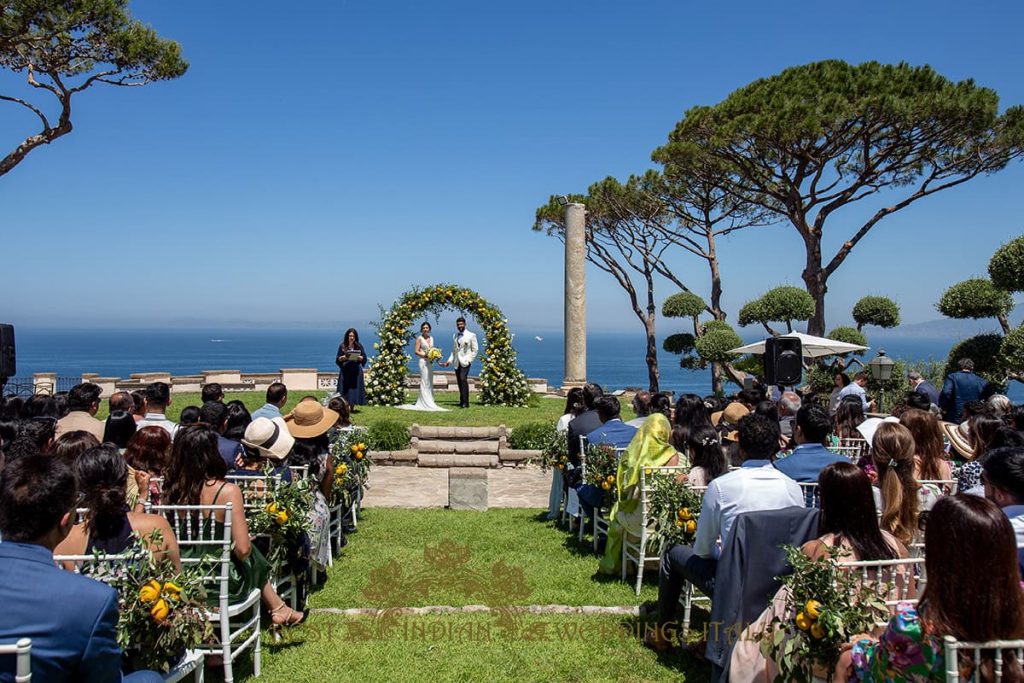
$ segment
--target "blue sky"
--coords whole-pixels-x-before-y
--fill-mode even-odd
[[[534,209],[553,193],[581,191],[605,175],[625,176],[652,166],[649,157],[689,106],[715,103],[740,86],[793,65],[829,58],[927,63],[951,79],[971,78],[999,92],[1003,106],[1024,102],[1022,8],[1016,1],[976,7],[950,1],[879,3],[868,12],[842,3],[544,2],[312,2],[285,6],[261,0],[136,0],[134,14],[181,43],[192,68],[181,80],[135,89],[95,89],[76,100],[74,133],[35,153],[0,181],[4,281],[0,318],[23,325],[363,325],[411,284],[450,280],[479,290],[520,326],[541,329],[561,326],[562,257],[559,242],[530,231]],[[1024,232],[1021,208],[1024,163],[932,198],[880,223],[831,280],[828,325],[846,322],[851,304],[864,293],[886,293],[901,302],[908,323],[939,317],[932,306],[947,284],[984,272],[989,255],[1001,242]],[[722,247],[726,305],[734,313],[745,300],[776,284],[799,284],[803,250],[793,228],[781,226],[740,234]],[[589,270],[589,322],[594,330],[636,328],[624,296],[606,275]],[[11,149],[36,121],[4,103],[0,108],[0,144]],[[676,271],[702,293],[707,289],[703,265],[680,255]],[[853,211],[846,225],[834,220],[828,245],[847,239],[861,213]],[[10,74],[0,75],[0,93],[16,87]],[[659,300],[673,291],[662,282]]]

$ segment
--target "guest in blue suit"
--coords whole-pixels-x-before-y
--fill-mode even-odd
[[[962,419],[963,408],[966,403],[987,398],[985,394],[992,392],[989,384],[983,379],[974,373],[974,362],[968,358],[958,360],[959,371],[952,373],[946,377],[939,399],[938,404],[942,411],[944,421],[959,423]]]
[[[816,483],[822,469],[832,463],[847,461],[845,457],[828,451],[824,445],[831,430],[831,423],[827,411],[815,405],[804,405],[797,412],[793,430],[793,438],[797,445],[792,454],[773,463],[776,468],[797,482]]]
[[[606,394],[595,401],[595,409],[603,425],[587,434],[587,443],[593,445],[609,445],[619,449],[625,449],[632,440],[638,430],[634,427],[623,422],[620,418],[621,407],[617,398]],[[588,520],[592,519],[595,508],[600,507],[604,495],[602,489],[591,484],[581,483],[576,488],[581,507]]]
[[[12,643],[25,636],[32,640],[31,660],[33,680],[48,683],[105,683],[121,681],[121,651],[117,644],[118,596],[114,589],[102,583],[58,568],[53,562],[53,550],[73,526],[77,489],[74,476],[69,466],[61,460],[33,453],[8,463],[3,471],[0,483],[0,621],[0,643]],[[163,680],[156,672],[144,671],[128,675],[122,680],[134,683],[154,683]],[[0,662],[0,681],[13,681],[13,661],[6,658]]]

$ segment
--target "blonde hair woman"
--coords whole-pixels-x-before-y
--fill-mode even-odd
[[[881,423],[873,436],[871,456],[878,475],[878,480],[874,491],[876,507],[881,513],[880,526],[882,530],[890,533],[905,545],[911,543],[918,531],[917,525],[921,504],[919,497],[920,486],[915,477],[915,443],[911,432],[902,424],[890,422]]]

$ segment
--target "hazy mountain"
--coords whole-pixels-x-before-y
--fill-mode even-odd
[[[964,338],[987,332],[993,332],[1002,333],[998,322],[994,319],[962,320],[943,318],[935,320],[903,325],[897,328],[889,330],[881,330],[877,328],[866,328],[870,337],[911,337],[934,338]],[[1010,320],[1013,325],[1019,325],[1024,317],[1024,304],[1018,304],[1010,314]]]

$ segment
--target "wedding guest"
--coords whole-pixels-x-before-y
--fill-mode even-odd
[[[871,457],[879,481],[873,491],[877,509],[881,512],[880,527],[897,538],[905,545],[909,545],[914,539],[918,529],[918,519],[920,511],[929,509],[934,505],[935,495],[930,489],[922,488],[914,476],[915,458],[914,460],[915,444],[909,429],[899,423],[883,422],[878,427],[872,440]]]
[[[775,461],[774,467],[796,481],[808,483],[817,482],[820,472],[827,466],[833,463],[847,461],[845,457],[827,450],[825,445],[831,431],[831,423],[827,412],[816,405],[808,405],[800,408],[796,414],[793,436],[796,446],[790,455]]]
[[[1024,638],[1024,602],[1013,530],[1007,518],[992,502],[976,496],[956,495],[942,498],[932,510],[925,533],[927,582],[917,608],[903,604],[878,640],[866,635],[856,640],[852,649],[843,652],[837,671],[853,680],[870,681],[945,680],[944,635],[971,642]],[[1011,655],[1005,663],[1004,680],[1020,680],[1022,664]],[[974,680],[974,663],[966,655],[958,663],[962,680]],[[992,671],[991,653],[983,655],[978,679],[985,680],[984,671]]]
[[[287,402],[287,388],[282,382],[274,382],[268,386],[266,393],[266,401],[264,405],[258,409],[252,412],[251,416],[254,421],[257,417],[278,418],[282,417],[282,410]]]
[[[958,371],[949,374],[945,379],[938,402],[943,414],[943,419],[949,422],[958,422],[962,420],[963,410],[966,404],[973,401],[983,400],[983,395],[989,387],[986,381],[974,373],[974,362],[969,357],[958,360]]]
[[[81,430],[89,432],[99,440],[103,439],[104,426],[102,422],[94,417],[99,409],[101,390],[98,385],[91,383],[82,383],[73,387],[69,393],[67,401],[68,413],[57,421],[55,433],[57,437],[66,432]]]
[[[339,420],[338,413],[325,408],[315,401],[301,401],[292,413],[292,419],[287,422],[287,430],[296,439],[291,451],[290,462],[294,465],[308,467],[308,477],[314,484],[314,498],[309,514],[310,530],[311,558],[325,569],[331,562],[332,552],[329,528],[330,516],[328,502],[331,498],[334,473],[333,458],[329,451],[330,444],[327,434]]]
[[[73,464],[81,496],[77,506],[88,509],[83,522],[74,525],[67,537],[56,547],[55,555],[92,555],[94,551],[110,554],[121,554],[133,544],[133,536],[145,539],[156,560],[168,559],[180,571],[180,558],[176,538],[167,520],[160,516],[129,510],[124,483],[128,475],[128,467],[123,457],[112,446],[104,445],[86,450]],[[147,502],[149,494],[149,475],[140,471],[137,480],[142,502]],[[154,532],[158,532],[159,538],[150,538]]]
[[[364,348],[359,339],[358,332],[353,328],[349,328],[346,332],[336,354],[336,363],[340,370],[337,382],[337,392],[351,405],[364,405],[366,401],[364,382],[364,367],[367,362],[367,356]]]
[[[54,444],[54,431],[56,420],[52,418],[36,418],[19,422],[15,436],[9,443],[5,444],[4,450],[7,461],[10,461],[37,453],[49,454]]]
[[[912,391],[923,396],[927,399],[929,404],[933,404],[937,405],[939,402],[939,392],[937,388],[928,381],[922,377],[921,373],[916,371],[910,371],[908,374],[908,381]]]
[[[913,408],[903,411],[898,421],[909,430],[915,444],[914,475],[917,480],[952,480],[952,471],[945,450],[941,429],[938,419],[929,412]]]
[[[595,406],[597,399],[603,396],[603,390],[598,384],[588,383],[583,388],[583,395],[584,411],[570,422],[567,431],[567,441],[570,464],[578,468],[580,464],[580,437],[589,434],[600,426],[601,422]],[[576,482],[570,482],[571,486]]]
[[[708,411],[703,398],[695,394],[689,393],[681,396],[676,403],[673,418],[673,435],[677,442],[682,443],[686,442],[690,430],[703,426],[711,426],[713,422],[713,417]]]
[[[163,678],[154,672],[140,671],[121,677],[121,651],[117,643],[118,595],[116,590],[98,581],[58,568],[53,561],[53,551],[67,535],[74,523],[78,492],[72,468],[64,460],[36,453],[6,464],[0,483],[0,604],[0,642],[9,643],[26,636],[32,639],[31,663],[33,679],[49,683],[117,681],[128,683],[159,683]]]
[[[128,443],[131,438],[137,431],[137,424],[130,412],[119,410],[110,414],[105,422],[103,440],[104,443],[112,443],[118,448],[122,450],[126,448]]]
[[[130,471],[141,472],[148,474],[150,479],[149,490],[149,501],[155,505],[161,503],[162,487],[153,479],[165,477],[169,469],[171,446],[171,440],[169,434],[164,429],[154,426],[142,428],[135,433],[129,441],[124,453],[124,458]]]
[[[641,427],[644,422],[651,411],[651,393],[646,391],[638,391],[635,395],[632,401],[631,405],[635,415],[634,419],[628,421],[626,424],[637,428]]]
[[[621,406],[617,397],[606,395],[596,400],[595,407],[602,425],[585,436],[589,444],[598,445],[606,444],[619,448],[626,448],[637,432],[637,428],[627,424],[621,420]]]
[[[1013,407],[1009,416],[1009,426],[1019,431],[1024,431],[1024,404],[1018,404]]]
[[[350,430],[353,426],[351,420],[351,414],[352,410],[350,404],[342,396],[332,396],[329,400],[327,405],[328,409],[338,414],[338,419],[334,427],[339,430],[346,431]]]
[[[229,469],[234,469],[236,461],[242,454],[243,449],[240,442],[228,439],[223,436],[228,424],[228,407],[218,401],[207,401],[200,410],[200,419],[213,430],[216,435],[218,444],[218,450]]]
[[[750,413],[743,403],[735,401],[726,405],[722,411],[711,414],[711,424],[717,431],[721,439],[723,451],[730,465],[739,467],[743,462],[743,458],[739,451],[738,444],[738,433],[736,427],[740,421]],[[769,419],[778,425],[778,419],[773,417]],[[776,454],[779,448],[779,443],[776,443]]]
[[[986,406],[989,411],[998,417],[1003,418],[1012,411],[1013,405],[1007,396],[1000,394],[996,394],[989,397],[986,402]]]
[[[58,413],[58,407],[53,396],[42,394],[34,394],[25,401],[22,408],[22,419],[30,419],[38,417],[47,417],[57,420],[61,417]]]
[[[197,406],[193,406],[189,405],[182,409],[179,418],[179,425],[190,425],[195,424],[200,421],[200,408]]]
[[[903,402],[903,410],[912,409],[922,410],[926,412],[932,412],[933,404],[930,403],[928,397],[921,393],[912,391],[906,393]],[[936,409],[935,413],[937,418],[940,413]]]
[[[687,476],[687,482],[690,486],[699,487],[707,486],[713,480],[729,471],[729,466],[722,448],[717,431],[711,426],[703,425],[690,430],[685,445],[673,441],[673,445],[678,451],[686,453],[692,466]]]
[[[713,582],[720,552],[719,538],[722,546],[727,544],[733,523],[739,514],[746,512],[804,506],[804,497],[798,484],[774,468],[770,459],[776,452],[780,435],[778,423],[759,415],[747,415],[737,425],[739,449],[744,461],[742,466],[711,481],[705,493],[698,521],[694,546],[674,545],[666,549],[661,561],[658,602],[659,624],[663,627],[674,622],[680,594],[685,581],[690,581],[707,596],[714,597]],[[651,644],[659,649],[665,644]],[[665,634],[664,627],[657,631]]]
[[[671,423],[673,410],[671,398],[668,394],[659,392],[651,395],[651,405],[650,414],[659,413],[666,417]]]
[[[570,422],[584,412],[583,389],[579,387],[573,387],[567,392],[565,409],[563,414],[556,423],[555,429],[557,434],[567,434]],[[556,466],[552,466],[552,482],[549,497],[549,507],[548,520],[553,520],[558,518],[565,490],[564,477],[562,469]]]
[[[1024,549],[1024,448],[1005,447],[992,450],[988,453],[984,463],[982,479],[984,483],[985,497],[997,504],[1009,519],[1014,530],[1017,547]]]
[[[621,573],[622,542],[625,534],[639,537],[642,515],[639,506],[641,472],[646,468],[664,466],[677,454],[670,442],[672,431],[668,419],[660,413],[652,413],[633,439],[620,459],[616,475],[616,501],[610,511],[606,545],[599,568],[602,573],[615,575]]]
[[[223,402],[224,396],[224,392],[221,384],[213,381],[212,383],[204,384],[201,390],[201,399],[203,404],[210,402]]]
[[[841,401],[848,396],[856,397],[861,403],[862,411],[866,413],[872,409],[874,402],[867,399],[865,388],[869,378],[866,372],[859,372],[855,374],[851,383],[843,388],[839,393],[839,400]]]
[[[226,425],[223,436],[229,440],[240,442],[243,437],[248,426],[252,422],[252,418],[248,409],[242,401],[238,400],[232,400],[226,404],[227,412],[227,418]]]
[[[834,431],[836,436],[840,439],[861,439],[862,437],[857,428],[865,419],[863,407],[860,400],[855,399],[850,401],[841,400],[834,415]]]
[[[87,450],[99,446],[101,442],[89,432],[80,430],[67,432],[55,440],[49,451],[49,456],[60,458],[73,467],[76,460]]]
[[[802,405],[801,397],[792,391],[787,391],[782,393],[777,405],[781,433],[784,438],[789,438],[793,436],[793,424],[796,415]]]
[[[291,472],[285,462],[294,444],[294,440],[283,417],[272,419],[262,417],[255,419],[249,424],[241,441],[244,448],[240,456],[228,470],[233,474],[247,474],[262,473],[269,467],[271,474],[280,477],[282,482],[292,482]]]
[[[145,417],[146,407],[145,391],[141,390],[132,390],[130,394],[133,404],[133,408],[132,413],[137,422]]]
[[[166,417],[166,409],[171,404],[170,388],[165,382],[154,382],[147,386],[145,393],[145,415],[138,423],[137,427],[157,426],[167,430],[173,441],[178,425]]]
[[[214,433],[206,427],[195,425],[182,428],[179,436],[174,440],[170,467],[164,489],[166,503],[172,505],[232,505],[231,520],[232,556],[234,568],[230,576],[229,591],[234,601],[241,599],[253,588],[260,588],[263,603],[270,612],[272,622],[276,625],[290,626],[303,622],[307,616],[290,608],[269,583],[270,566],[263,554],[252,544],[245,515],[243,496],[238,486],[225,481],[227,469],[218,451]],[[188,545],[182,553],[192,559],[220,556],[220,546]],[[209,526],[224,525],[224,511],[216,511],[215,516],[203,519],[207,530],[195,529],[195,534],[209,535]],[[264,418],[253,423],[270,422]]]
[[[991,413],[981,413],[970,418],[968,422],[968,433],[969,451],[958,451],[961,455],[971,460],[961,468],[958,477],[958,492],[967,492],[981,485],[982,461],[987,451],[991,448],[998,431],[1004,427],[1002,420]],[[954,447],[962,446],[955,438],[951,438],[951,442]]]

